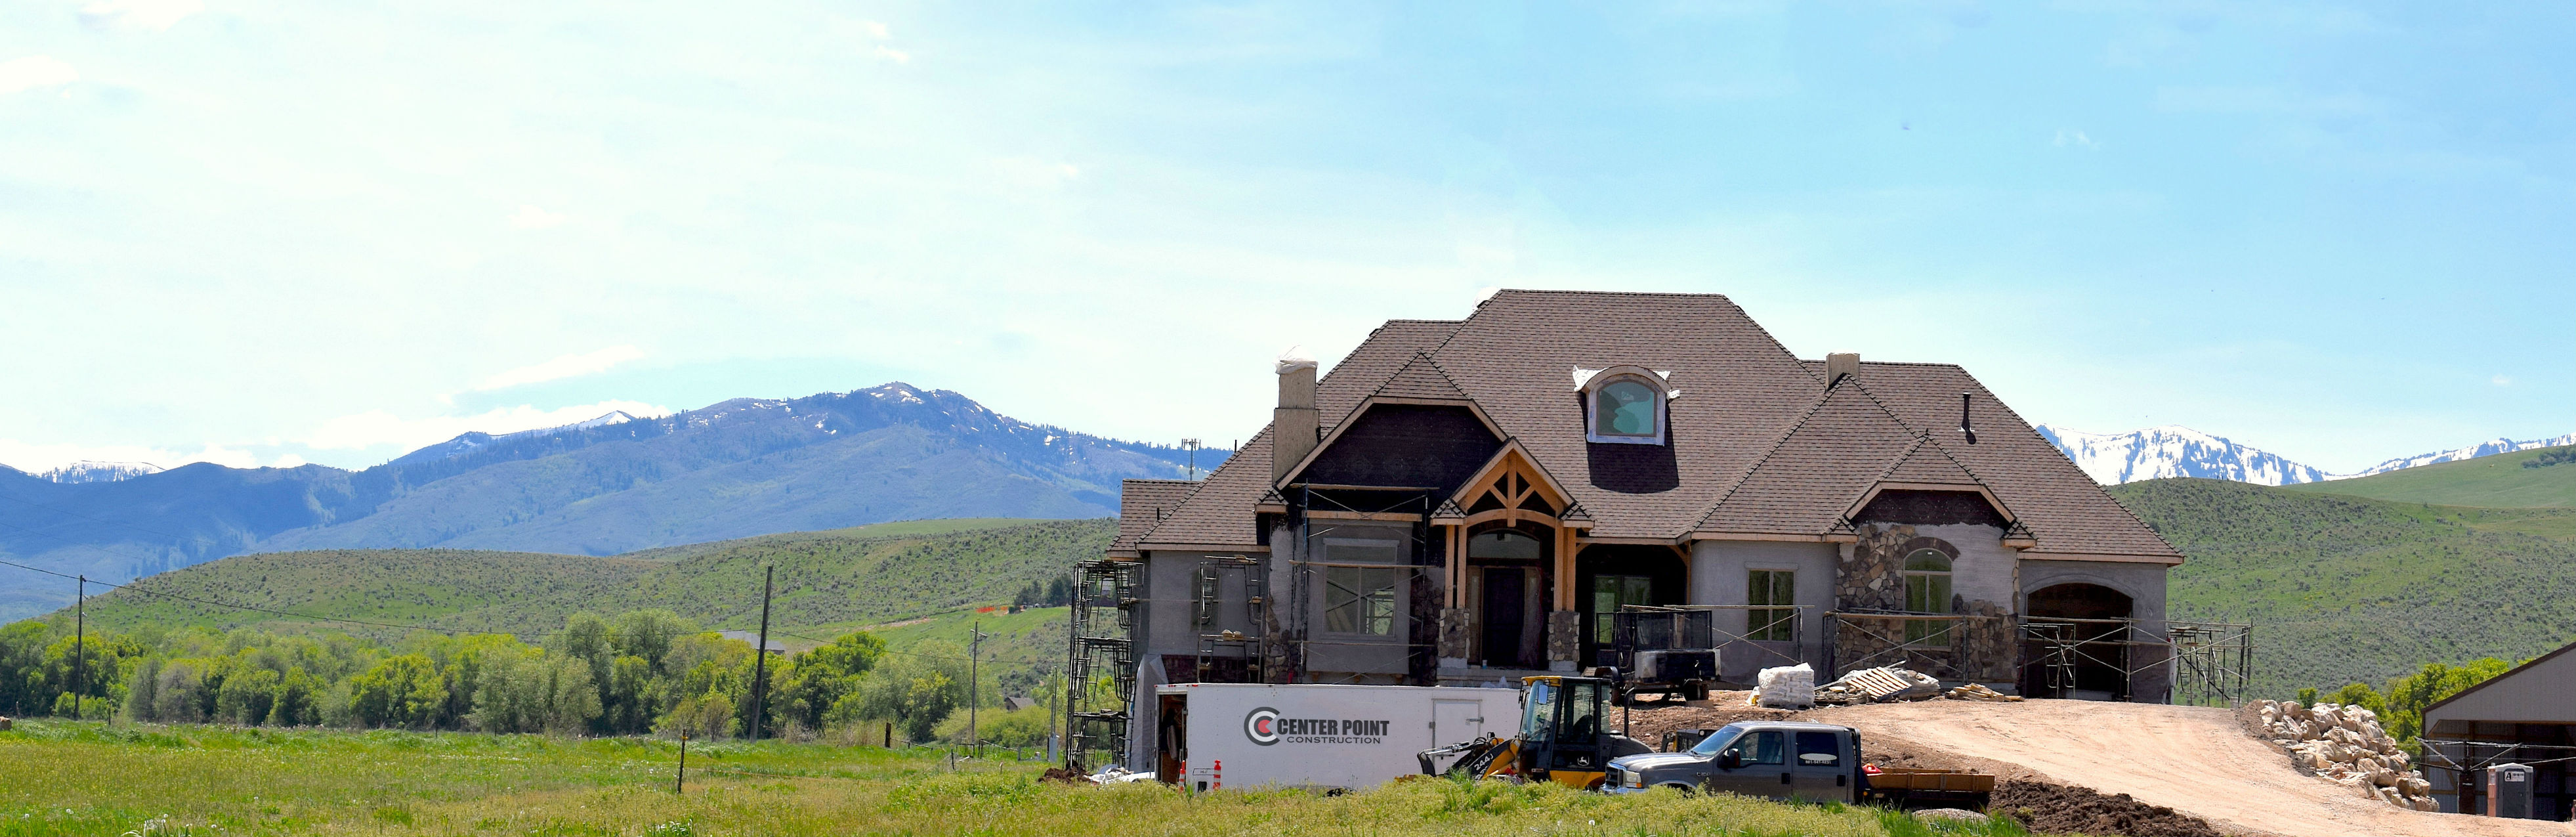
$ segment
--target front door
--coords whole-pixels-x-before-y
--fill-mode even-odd
[[[1483,625],[1481,644],[1485,666],[1523,668],[1521,655],[1524,630],[1525,574],[1520,567],[1497,567],[1483,570]]]

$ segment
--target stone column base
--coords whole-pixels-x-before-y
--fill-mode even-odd
[[[1547,625],[1546,650],[1552,670],[1571,670],[1575,663],[1581,646],[1580,613],[1576,611],[1560,611],[1549,612]],[[1560,668],[1556,663],[1565,663],[1568,667]]]
[[[1471,616],[1469,610],[1462,608],[1445,608],[1440,611],[1436,651],[1436,656],[1443,659],[1457,659],[1463,661],[1469,654]]]

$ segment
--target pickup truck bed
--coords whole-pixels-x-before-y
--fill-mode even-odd
[[[1865,781],[1862,796],[1863,802],[1882,802],[1904,808],[1941,807],[1961,807],[1982,811],[1987,805],[1995,785],[1995,776],[1966,771],[1917,768],[1879,768],[1863,772]]]

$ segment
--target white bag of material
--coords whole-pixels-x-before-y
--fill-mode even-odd
[[[1768,707],[1801,709],[1813,707],[1815,699],[1815,674],[1810,666],[1804,663],[1794,666],[1762,669],[1758,674],[1755,698],[1758,705]]]

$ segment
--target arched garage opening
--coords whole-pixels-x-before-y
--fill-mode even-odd
[[[2134,605],[2130,596],[2105,586],[2086,583],[2066,583],[2042,588],[2028,594],[2025,611],[2027,626],[2023,651],[2022,692],[2030,696],[2103,700],[2126,700],[2131,697],[2128,673],[2130,656],[2128,644]]]

